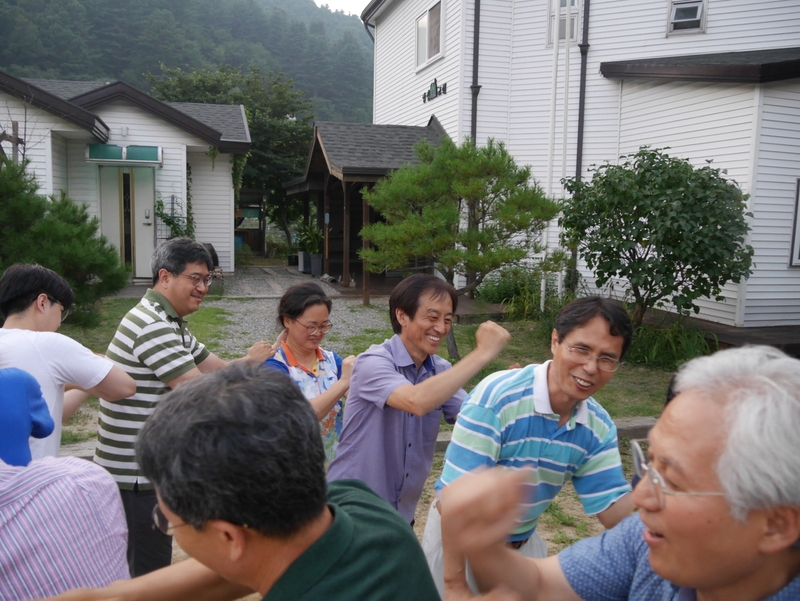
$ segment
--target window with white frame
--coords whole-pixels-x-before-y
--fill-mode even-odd
[[[437,2],[420,17],[416,20],[416,66],[419,67],[423,66],[432,60],[441,56],[442,44],[441,45],[442,21],[441,2]]]
[[[705,31],[705,26],[706,0],[670,0],[669,4],[668,33],[695,33]]]
[[[579,0],[549,0],[548,5],[549,9],[548,20],[548,45],[552,45],[555,26],[556,3],[560,1],[560,18],[558,28],[558,40],[566,40],[567,22],[567,17],[569,14],[569,21],[570,41],[577,41],[578,30]]]
[[[792,242],[790,260],[790,266],[800,267],[800,179],[798,179],[796,183],[795,204],[795,211],[792,234]]]

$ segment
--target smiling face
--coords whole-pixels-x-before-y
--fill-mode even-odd
[[[180,274],[172,274],[163,268],[159,274],[159,279],[154,289],[164,295],[181,318],[198,310],[209,289],[204,280],[210,275],[206,263],[197,263],[188,263]],[[202,281],[196,287],[191,278],[186,276],[198,276]]]
[[[599,316],[591,319],[583,325],[571,330],[560,343],[555,329],[551,337],[551,350],[554,358],[548,369],[548,385],[551,402],[555,408],[566,408],[593,395],[610,381],[615,373],[599,370],[596,360],[591,359],[583,365],[566,347],[580,348],[585,349],[591,355],[598,357],[604,356],[616,359],[622,358],[623,337],[611,335],[609,323],[603,318]]]
[[[413,318],[409,317],[402,309],[396,309],[396,317],[402,328],[400,338],[409,354],[419,368],[428,355],[436,354],[440,344],[450,329],[453,317],[453,311],[452,302],[449,296],[434,297],[431,292],[424,292],[420,298],[417,310]]]
[[[654,571],[674,584],[708,591],[739,586],[766,564],[770,558],[760,553],[761,536],[767,527],[764,512],[751,511],[744,523],[734,520],[724,496],[666,496],[664,509],[659,509],[657,501],[647,482],[641,481],[634,492],[634,499],[646,529],[644,538],[649,547],[649,560]],[[725,443],[725,421],[721,413],[722,407],[691,390],[680,394],[671,401],[651,431],[648,453],[653,465],[663,477],[668,490],[679,492],[720,492],[722,488],[716,473],[716,466]]]
[[[325,335],[319,330],[313,334],[309,333],[307,326],[322,326],[329,323],[329,311],[325,304],[317,304],[307,307],[303,313],[296,319],[284,317],[283,322],[287,330],[287,343],[291,349],[295,351],[302,350],[302,351],[313,352],[319,347]]]

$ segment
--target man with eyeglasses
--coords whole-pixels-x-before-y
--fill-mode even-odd
[[[136,382],[135,393],[115,404],[101,398],[97,445],[94,460],[108,470],[120,488],[129,530],[128,559],[132,575],[137,576],[170,565],[172,556],[172,538],[152,529],[151,513],[157,500],[152,485],[140,472],[135,459],[134,446],[143,423],[154,410],[162,396],[182,383],[225,366],[227,362],[212,353],[190,333],[183,318],[199,309],[211,283],[212,258],[203,245],[188,238],[175,238],[162,243],[155,249],[151,262],[153,285],[138,304],[124,316],[105,355],[133,377]],[[274,354],[273,346],[263,340],[250,348],[243,359],[259,364]]]
[[[135,389],[135,383],[131,377],[107,359],[97,355],[76,341],[56,332],[73,306],[74,295],[67,281],[57,273],[40,265],[17,263],[7,268],[0,279],[0,314],[4,319],[0,333],[0,368],[16,367],[30,373],[38,382],[55,426],[48,437],[30,439],[30,453],[33,461],[47,456],[58,457],[60,447],[62,424],[74,414],[89,394],[106,397],[110,402],[129,396]],[[0,424],[0,436],[3,436],[3,424]]]
[[[466,555],[482,589],[487,590],[501,584],[518,592],[524,599],[542,601],[794,601],[800,598],[800,439],[796,434],[800,418],[800,361],[772,348],[760,346],[726,350],[690,361],[679,370],[674,382],[674,396],[649,434],[647,453],[636,443],[632,446],[635,468],[641,479],[632,493],[638,512],[601,536],[583,540],[547,559],[526,559],[511,552],[502,544],[520,512],[528,473],[493,470],[464,476],[444,490],[443,526],[450,542]]]
[[[616,428],[609,415],[592,396],[611,380],[632,340],[633,328],[626,311],[618,303],[596,296],[574,300],[558,313],[551,337],[552,360],[518,369],[496,372],[478,384],[462,406],[445,456],[443,472],[435,487],[439,497],[430,509],[423,539],[423,548],[440,595],[464,594],[468,587],[477,590],[462,555],[449,542],[441,531],[442,491],[467,472],[483,467],[501,466],[513,469],[525,469],[528,478],[524,512],[508,536],[507,545],[526,557],[547,557],[547,546],[536,531],[538,520],[567,481],[571,480],[587,515],[596,515],[605,528],[611,528],[631,513],[632,505],[630,487],[622,471]]]

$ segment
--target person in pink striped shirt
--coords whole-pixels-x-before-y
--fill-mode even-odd
[[[23,467],[12,466],[0,461],[0,599],[23,600],[53,596],[75,588],[106,586],[114,581],[129,578],[126,555],[127,527],[117,486],[105,469],[88,461],[74,457],[60,458],[47,457]]]

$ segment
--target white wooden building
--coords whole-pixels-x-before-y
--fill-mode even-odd
[[[376,124],[424,125],[434,112],[448,134],[458,142],[471,135],[481,144],[491,137],[504,142],[520,164],[530,164],[535,178],[556,197],[563,194],[559,180],[564,176],[590,176],[589,166],[612,161],[647,144],[702,166],[710,159],[750,195],[749,210],[754,214],[749,241],[755,250],[753,275],[746,281],[726,286],[724,303],[701,299],[701,317],[732,326],[800,325],[800,226],[797,206],[800,177],[800,0],[641,0],[637,2],[591,0],[372,0],[360,16],[375,40],[374,120]],[[555,225],[548,233],[551,246],[558,241]],[[557,28],[559,44],[552,43]]]
[[[88,204],[89,213],[100,218],[102,234],[119,249],[122,260],[132,263],[134,278],[151,278],[149,260],[156,244],[169,236],[169,230],[155,218],[155,201],[161,199],[167,212],[185,218],[188,191],[195,220],[195,238],[200,242],[213,244],[223,271],[234,271],[234,193],[231,175],[231,155],[248,153],[251,141],[243,106],[162,102],[124,83],[80,82],[45,80],[21,80],[0,71],[0,131],[12,132],[12,122],[17,122],[20,137],[24,139],[24,155],[43,195],[53,195],[65,191],[75,202]],[[6,141],[0,147],[10,157],[12,145]]]

